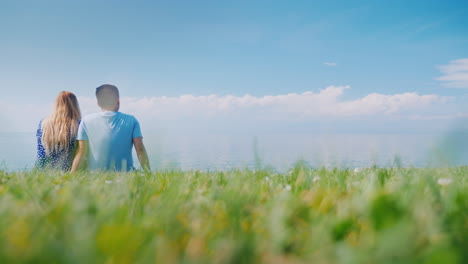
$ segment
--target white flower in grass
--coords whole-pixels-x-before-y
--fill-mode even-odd
[[[111,184],[113,182],[110,180],[106,180],[105,183],[107,184]]]
[[[316,175],[313,179],[313,182],[316,182],[320,180],[321,178],[317,176]]]
[[[288,186],[285,186],[284,190],[289,191],[291,190],[291,186],[290,185],[286,185]]]
[[[442,178],[438,179],[438,184],[442,186],[446,186],[452,183],[452,179],[448,178]]]
[[[270,179],[267,175],[264,179],[266,181],[270,181]]]
[[[354,173],[358,173],[362,170],[359,168],[355,168],[354,171]]]

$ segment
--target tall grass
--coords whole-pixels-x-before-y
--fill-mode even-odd
[[[0,263],[323,263],[468,263],[468,167],[432,169],[400,168],[374,168],[357,171],[341,169],[311,169],[301,162],[288,172],[281,174],[268,170],[236,170],[211,172],[189,171],[162,171],[149,174],[88,172],[71,175],[66,173],[50,171],[8,172],[0,171]]]

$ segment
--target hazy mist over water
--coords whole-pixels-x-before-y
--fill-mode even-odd
[[[422,167],[429,166],[459,166],[468,164],[468,158],[466,145],[467,133],[454,133],[449,135],[414,133],[416,134],[382,134],[346,133],[340,134],[286,133],[266,133],[259,135],[244,134],[166,133],[153,134],[149,133],[143,138],[154,170],[176,168],[187,170],[193,169],[212,170],[239,168],[255,168],[260,165],[271,167],[280,171],[284,171],[293,166],[296,161],[303,160],[315,167],[321,166],[334,167],[361,168],[376,165],[381,167],[408,166]],[[36,150],[36,139],[34,133],[0,133],[0,168],[10,170],[31,169],[34,165]],[[139,167],[138,161],[134,153],[135,167]]]

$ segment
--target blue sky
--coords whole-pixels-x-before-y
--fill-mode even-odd
[[[466,62],[462,60],[455,73],[449,69],[454,62],[468,57],[468,2],[464,1],[171,1],[32,1],[0,0],[0,86],[2,96],[0,100],[4,108],[11,110],[14,105],[29,104],[41,108],[40,113],[46,113],[47,107],[60,90],[69,90],[86,99],[93,97],[94,88],[103,83],[114,83],[121,89],[122,96],[139,98],[164,96],[178,98],[182,95],[205,96],[214,94],[220,97],[230,95],[240,98],[247,94],[258,98],[310,91],[317,94],[328,87],[352,87],[340,90],[339,100],[360,100],[374,93],[391,96],[408,93],[439,96],[437,100],[410,101],[429,105],[421,113],[417,108],[410,113],[397,109],[398,116],[411,115],[413,119],[453,115],[464,116],[468,111],[464,103],[468,93]],[[363,108],[385,114],[394,114],[394,105],[384,108]],[[366,105],[394,101],[401,97],[389,97]],[[258,101],[254,113],[261,112],[266,103]],[[282,105],[295,103],[282,98],[272,101]],[[244,104],[242,100],[229,106],[234,108]],[[292,107],[282,107],[275,111],[285,111]],[[142,109],[128,108],[130,110],[143,113]],[[363,111],[353,109],[356,117]],[[461,75],[462,82],[455,80]],[[324,109],[312,109],[319,112]]]

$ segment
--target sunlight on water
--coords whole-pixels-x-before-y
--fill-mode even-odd
[[[0,133],[0,168],[4,169],[17,170],[31,168],[35,162],[36,154],[36,147],[37,145],[36,140],[35,133]]]
[[[437,166],[454,165],[466,165],[468,160],[467,154],[461,153],[458,142],[462,142],[465,134],[457,134],[444,138],[440,136],[431,134],[337,134],[333,135],[315,134],[268,134],[256,136],[251,135],[191,134],[184,135],[176,134],[154,134],[144,138],[153,169],[179,168],[184,170],[195,169],[211,170],[249,167],[268,166],[281,171],[288,169],[299,160],[303,160],[314,166],[334,166],[354,168],[369,167],[375,165],[385,167],[395,166],[395,158],[399,165],[421,167],[433,165]],[[24,133],[0,133],[0,144],[1,148],[0,157],[1,167],[11,170],[30,169],[34,165],[36,146],[34,134]],[[136,167],[140,166],[134,152]]]

